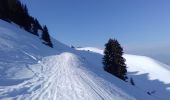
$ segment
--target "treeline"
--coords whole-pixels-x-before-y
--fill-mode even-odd
[[[37,36],[39,36],[38,32],[40,29],[42,33],[40,37],[42,37],[40,38],[44,41],[43,43],[51,47],[53,47],[53,45],[51,41],[47,26],[44,26],[42,27],[38,20],[30,15],[28,12],[27,6],[21,3],[20,0],[0,0],[0,19],[4,20],[8,22],[13,22],[17,24],[21,27],[23,28],[27,31]]]

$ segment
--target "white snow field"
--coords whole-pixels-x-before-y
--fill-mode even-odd
[[[10,24],[1,20],[0,21],[0,100],[169,100],[170,97],[168,87],[170,82],[168,78],[165,78],[169,75],[169,67],[156,61],[146,57],[135,56],[131,55],[125,55],[127,62],[129,73],[128,71],[128,76],[133,78],[136,85],[132,86],[129,82],[125,82],[109,74],[103,70],[102,65],[102,52],[89,51],[75,50],[53,39],[54,48],[50,48],[44,45],[38,37],[31,34],[25,31],[14,24]],[[97,47],[96,50],[101,51]]]
[[[160,62],[148,57],[142,56],[133,55],[125,54],[124,57],[126,59],[126,63],[128,71],[128,77],[130,82],[130,78],[134,78],[133,79],[135,83],[135,87],[153,96],[159,100],[169,100],[170,98],[170,77],[169,79],[170,73],[170,66],[164,64]],[[83,48],[75,48],[78,50],[86,51],[86,52],[99,54],[100,55],[103,55],[103,50],[101,49],[90,47],[85,47]],[[102,58],[102,56],[101,57],[100,61]]]

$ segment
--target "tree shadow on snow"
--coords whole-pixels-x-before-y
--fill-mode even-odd
[[[160,81],[161,80],[155,79],[150,79],[149,74],[150,73],[138,74],[138,72],[128,72],[128,77],[133,79],[134,83],[135,83],[135,87],[136,87],[147,93],[149,95],[151,95],[161,100],[168,100],[169,97],[170,99],[170,83],[168,84],[165,83]]]
[[[131,77],[136,85],[134,87],[140,90],[144,93],[148,95],[148,96],[152,96],[157,99],[160,100],[168,100],[170,97],[170,83],[168,84],[167,84],[156,79],[152,80],[149,77],[149,73],[139,74],[137,73],[139,72],[129,72],[127,73],[128,77],[128,80],[130,80]],[[119,79],[104,71],[102,63],[102,57],[104,57],[100,54],[91,52],[84,51],[80,51],[79,54],[83,59],[83,62],[84,60],[86,64],[84,66],[94,73],[99,77],[118,86],[118,87],[122,87],[122,89],[127,88],[127,87],[123,87],[119,82],[114,79]],[[128,87],[131,92],[133,90]],[[128,84],[131,85],[129,81]],[[136,95],[135,93],[134,95]],[[98,59],[95,59],[96,58]]]

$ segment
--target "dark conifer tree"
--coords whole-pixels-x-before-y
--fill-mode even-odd
[[[36,26],[36,21],[35,20],[31,15],[29,19],[30,27],[30,33],[34,34],[34,35],[38,36],[38,28]]]
[[[45,25],[43,29],[39,22],[39,21],[33,17],[29,15],[28,10],[26,6],[27,5],[23,5],[20,0],[0,0],[0,19],[10,22],[13,22],[17,24],[21,27],[25,29],[27,31],[33,34],[38,36],[38,30],[42,30],[43,34],[42,33],[42,38],[45,42],[45,44],[51,47],[53,47],[52,43],[51,42],[47,27]]]
[[[109,39],[108,43],[106,44],[105,45],[104,56],[103,58],[104,70],[110,73],[123,80],[126,80],[127,78],[126,74],[127,72],[126,68],[125,59],[122,57],[123,53],[123,49],[117,40]]]
[[[26,5],[22,5],[23,13],[23,17],[22,15],[23,19],[23,23],[25,30],[29,31],[30,33],[31,31],[31,26],[32,22],[31,21],[31,17],[28,12],[27,6]]]
[[[34,19],[35,28],[34,31],[36,33],[38,33],[38,30],[43,30],[43,29],[38,20],[36,19]]]
[[[37,35],[38,35],[37,32],[38,29],[41,29],[42,31],[42,28],[38,21],[39,20],[34,20],[34,18],[33,17],[29,15],[27,7],[20,2],[20,0],[0,0],[0,19],[2,19],[6,21],[10,21],[9,22],[11,21],[17,24],[21,27],[22,27],[27,31],[33,33],[33,27],[35,26],[34,30],[34,34]]]
[[[48,32],[48,29],[45,25],[43,28],[42,38],[45,42],[44,43],[49,46],[52,47],[53,47],[52,42],[51,44],[50,36]]]
[[[11,0],[14,2],[12,2],[9,0],[9,3],[8,3],[10,11],[9,14],[10,12],[9,16],[10,14],[9,18],[11,21],[17,24],[21,27],[23,27],[22,21],[23,19],[22,20],[23,16],[22,18],[23,14],[23,11],[21,2],[17,0]]]
[[[37,29],[42,30],[43,29],[38,20],[36,19],[35,18],[35,22]]]
[[[34,18],[31,16],[29,17],[29,21],[31,25],[30,24],[31,28],[30,26],[30,32],[34,34],[35,22]],[[37,32],[36,31],[36,33],[37,33]]]
[[[0,0],[0,19],[7,21],[9,21],[9,10],[8,1],[6,0]]]

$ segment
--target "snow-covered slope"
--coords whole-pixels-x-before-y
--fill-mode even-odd
[[[92,47],[87,47],[83,48],[76,48],[76,50],[80,50],[92,52],[96,53],[103,54],[103,50],[98,48]]]
[[[140,89],[145,92],[152,95],[161,100],[168,100],[169,97],[170,99],[170,77],[169,79],[170,73],[170,66],[164,64],[160,62],[148,57],[142,56],[133,55],[125,54],[124,57],[126,60],[126,62],[128,70],[128,75],[129,79],[132,77],[135,83],[135,87]],[[90,47],[85,47],[83,48],[77,48],[77,50],[80,50],[93,53],[97,53],[101,55],[103,55],[103,50],[101,49]]]
[[[17,25],[13,25],[0,20],[0,99],[3,100],[136,100],[157,100],[158,97],[148,95],[145,90],[145,88],[141,88],[132,86],[128,83],[124,82],[113,76],[103,71],[101,61],[102,55],[97,53],[93,53],[85,51],[79,51],[72,49],[65,45],[59,42],[52,38],[53,45],[54,43],[54,48],[50,48],[42,44],[40,39],[32,34],[28,33],[21,29]],[[134,77],[136,82],[137,78]]]

